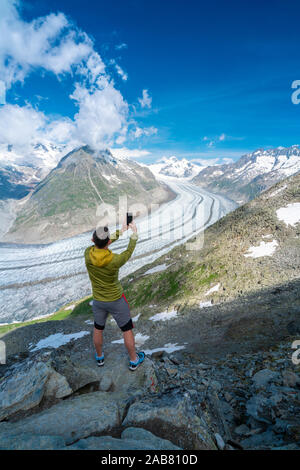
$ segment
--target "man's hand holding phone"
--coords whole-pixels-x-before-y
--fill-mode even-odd
[[[123,223],[122,228],[122,232],[124,232],[128,230],[130,227],[133,232],[133,233],[137,233],[137,228],[135,222],[134,222],[132,213],[127,213],[126,215],[126,219]]]
[[[134,219],[129,225],[129,226],[131,229],[133,233],[137,233],[137,229]]]

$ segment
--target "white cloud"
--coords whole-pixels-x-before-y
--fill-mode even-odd
[[[139,138],[143,136],[149,136],[157,134],[158,130],[158,129],[153,126],[149,126],[151,127],[144,128],[136,127],[137,128],[133,131],[133,135],[135,138]]]
[[[191,162],[196,163],[202,166],[209,166],[221,164],[219,158],[213,158],[209,159],[201,158],[194,158],[190,160]]]
[[[75,91],[71,96],[77,103],[79,107],[78,113],[74,116],[76,131],[79,139],[95,148],[112,145],[116,135],[127,129],[127,125],[128,105],[124,100],[120,92],[114,88],[113,83],[105,79],[97,81],[97,87],[91,91],[84,86],[76,83]]]
[[[129,116],[129,106],[115,86],[100,56],[94,49],[93,41],[84,32],[80,30],[62,13],[51,13],[46,16],[34,19],[29,22],[23,20],[19,13],[20,0],[0,0],[0,74],[8,89],[18,82],[22,82],[34,71],[45,71],[55,74],[58,78],[63,74],[70,74],[74,79],[74,89],[69,97],[76,102],[78,110],[73,118],[63,117],[50,118],[30,105],[20,106],[9,104],[2,106],[0,114],[0,142],[18,145],[27,145],[31,142],[39,140],[42,136],[60,143],[87,144],[97,148],[117,144],[122,145],[127,137],[129,127],[133,125],[136,130],[130,133],[131,138],[155,134],[157,130],[152,127],[141,129]],[[151,107],[152,100],[147,90],[143,90],[143,97],[139,100],[142,107]],[[117,73],[125,82],[128,77],[121,67],[113,61]],[[116,46],[116,49],[122,49],[128,46],[124,43]]]
[[[138,98],[138,100],[142,108],[151,108],[152,100],[153,99],[149,96],[148,91],[147,89],[144,89],[142,93],[142,98]]]
[[[0,107],[0,143],[7,143],[12,144],[17,147],[27,146],[44,128],[46,123],[46,117],[43,113],[36,110],[29,105],[22,107],[16,105],[7,104]]]
[[[209,138],[208,136],[204,136],[202,140],[208,142],[206,145],[210,148],[214,147],[217,142],[221,142],[226,140],[224,139],[227,139],[227,137],[224,132],[221,135],[213,137],[214,138]]]
[[[233,163],[235,161],[231,158],[227,157],[218,157],[214,158],[193,158],[189,161],[205,166],[207,166],[220,165]]]
[[[115,65],[118,74],[119,74],[124,81],[127,81],[128,77],[128,74],[125,72],[124,71],[117,63],[116,66]]]
[[[118,50],[126,49],[128,47],[126,43],[122,43],[120,44],[115,46],[115,49]]]
[[[40,67],[55,74],[70,73],[72,66],[78,64],[92,52],[93,48],[92,42],[87,35],[75,29],[63,13],[52,14],[27,22],[23,21],[20,16],[18,10],[19,2],[8,0],[1,0],[0,13],[0,28],[1,32],[0,43],[0,72],[8,89],[14,83],[18,81],[23,81],[28,74],[35,69]]]
[[[136,158],[145,157],[151,154],[150,153],[150,152],[146,150],[136,149],[129,149],[125,147],[121,148],[112,148],[110,149],[113,155],[117,158]]]

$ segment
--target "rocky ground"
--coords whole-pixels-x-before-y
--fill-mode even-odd
[[[131,373],[127,367],[128,360],[123,344],[118,343],[121,335],[116,325],[109,319],[105,332],[105,366],[99,369],[94,362],[91,335],[93,326],[91,315],[71,316],[64,320],[39,323],[14,330],[2,336],[7,346],[7,364],[0,366],[0,449],[254,449],[299,449],[300,425],[300,365],[292,362],[292,355],[298,352],[292,348],[293,341],[299,340],[299,303],[298,297],[299,286],[292,283],[275,295],[272,291],[266,293],[264,302],[257,296],[256,305],[251,297],[239,302],[239,317],[232,303],[193,311],[167,321],[135,320],[135,332],[138,346],[147,352],[146,362],[136,371]],[[74,334],[86,331],[82,336],[56,348],[39,341],[58,335]],[[270,299],[278,314],[273,310],[273,328],[269,313]]]
[[[108,320],[105,332],[105,366],[99,369],[95,363],[92,342],[93,318],[89,297],[64,308],[51,319],[8,331],[9,327],[2,327],[0,338],[6,345],[7,364],[0,366],[0,449],[282,449],[300,449],[300,331],[299,224],[287,224],[278,219],[276,210],[299,201],[299,175],[277,185],[275,197],[270,191],[228,215],[206,230],[205,246],[196,254],[181,247],[175,248],[149,266],[145,266],[122,281],[131,309],[135,330],[137,347],[146,351],[146,362],[135,372],[128,371],[128,359],[121,340],[121,334],[114,321]],[[244,257],[249,247],[264,242],[270,235],[278,242],[273,256]]]

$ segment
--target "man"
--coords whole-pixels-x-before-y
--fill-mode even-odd
[[[92,286],[93,298],[94,328],[93,339],[96,351],[95,356],[98,366],[104,366],[104,355],[102,350],[103,342],[103,332],[108,314],[112,314],[123,334],[125,344],[130,358],[129,365],[129,370],[136,370],[139,365],[144,361],[145,357],[144,352],[136,352],[134,335],[132,331],[133,325],[128,304],[121,285],[118,279],[119,268],[127,262],[131,256],[135,248],[138,237],[136,225],[133,221],[129,226],[123,225],[122,230],[118,230],[111,237],[108,227],[98,227],[94,233],[92,239],[94,246],[88,247],[85,251],[85,260],[86,266]],[[123,252],[119,254],[112,253],[108,246],[119,238],[119,236],[130,227],[132,231],[127,249]]]

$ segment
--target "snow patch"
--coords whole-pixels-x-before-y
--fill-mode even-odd
[[[300,203],[296,202],[298,203],[292,203],[287,205],[287,207],[283,207],[277,210],[276,213],[279,220],[281,220],[287,225],[295,226],[300,220]]]
[[[209,307],[213,305],[212,302],[213,301],[204,301],[206,302],[201,302],[199,303],[199,307],[202,308]]]
[[[157,321],[166,321],[177,316],[177,311],[175,310],[171,310],[173,311],[166,311],[156,314],[153,316],[148,319],[156,322]]]
[[[168,343],[161,347],[153,349],[145,350],[144,349],[144,353],[147,355],[151,355],[153,353],[163,351],[170,353],[180,350],[185,349],[185,346],[180,346],[176,343]]]
[[[206,292],[205,296],[212,294],[213,292],[217,292],[218,291],[220,287],[220,283],[218,283]]]
[[[244,254],[245,257],[249,257],[256,258],[266,256],[272,256],[276,249],[278,245],[278,241],[274,240],[270,242],[267,242],[261,241],[259,246],[252,246],[248,249],[248,253]]]
[[[273,197],[278,194],[282,191],[287,188],[287,185],[285,185],[281,187],[276,190],[269,195],[269,197]]]
[[[167,268],[167,266],[164,262],[164,264],[159,265],[146,271],[143,275],[145,276],[145,275],[154,273],[158,272],[163,271]]]
[[[34,349],[31,349],[32,352],[35,351],[45,348],[51,347],[56,349],[63,345],[68,343],[72,340],[74,339],[78,339],[90,333],[89,331],[80,331],[82,332],[67,334],[59,333],[53,334],[48,337],[41,340],[37,343]]]
[[[139,314],[138,314],[134,317],[132,318],[132,322],[133,321],[137,322],[141,314],[140,312]]]
[[[135,336],[135,343],[137,347],[139,347],[143,345],[150,337],[148,335],[144,335],[140,333],[137,333]],[[124,339],[122,337],[121,339],[112,341],[113,344],[122,344],[124,343]]]

